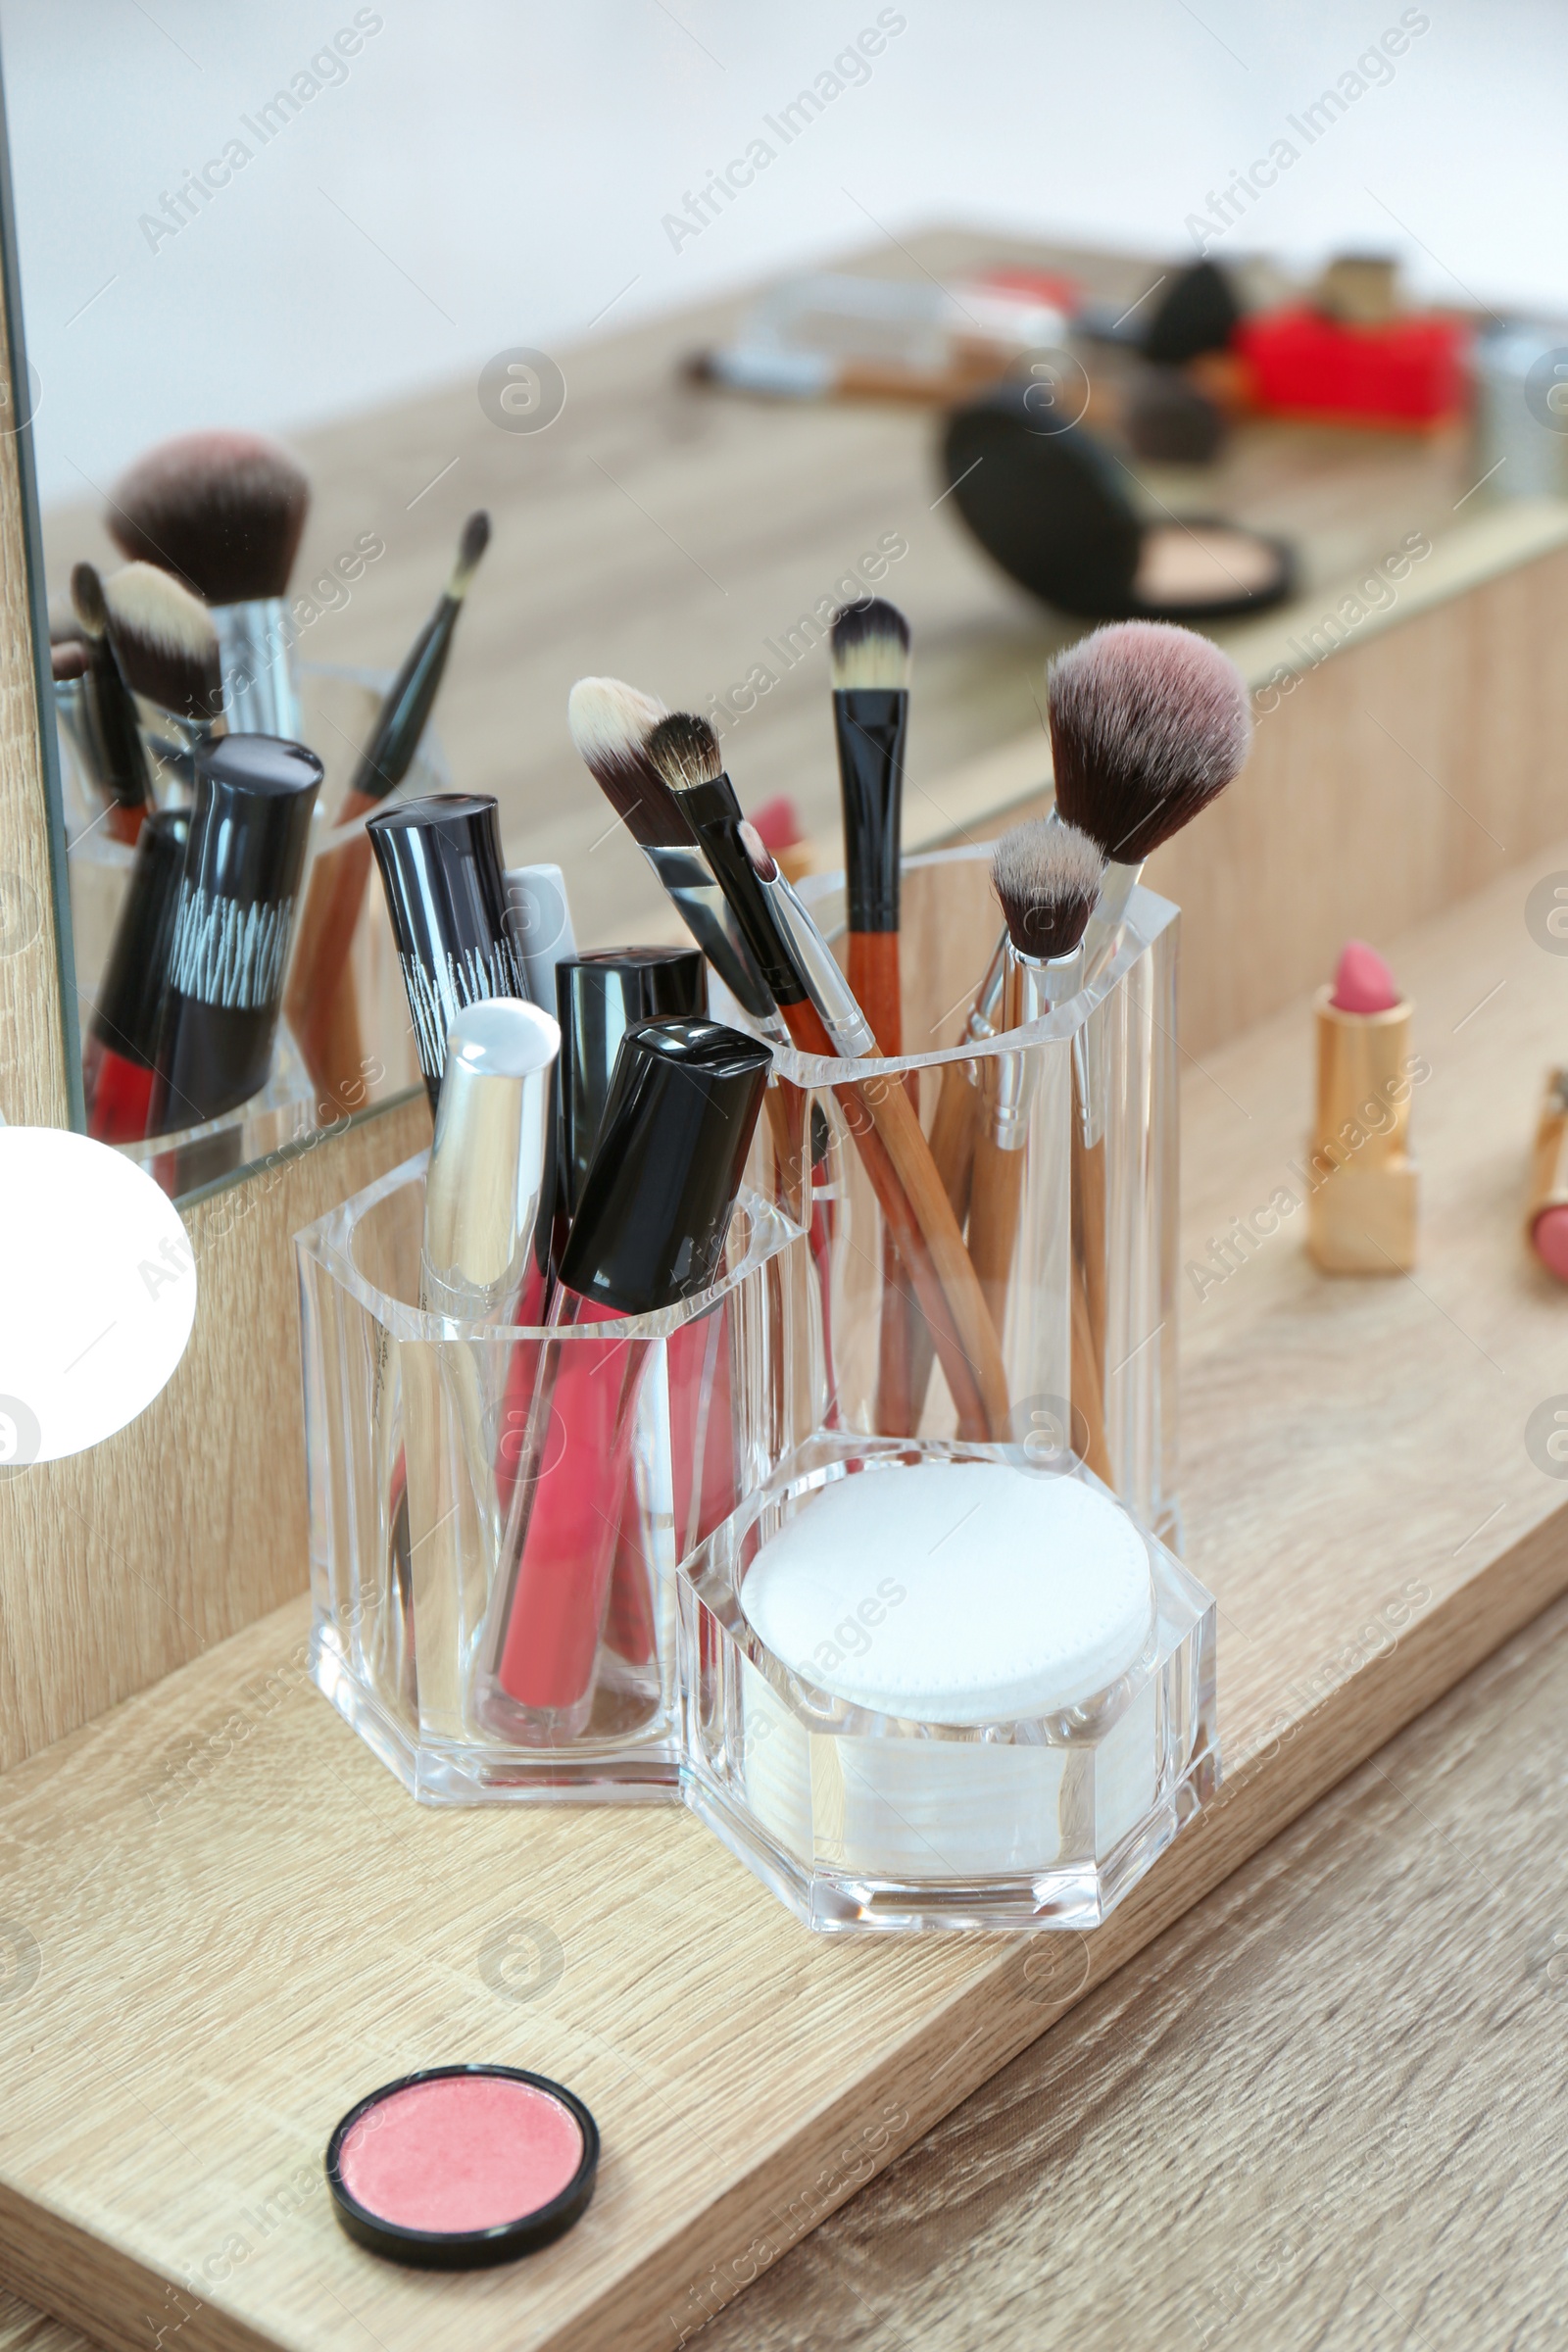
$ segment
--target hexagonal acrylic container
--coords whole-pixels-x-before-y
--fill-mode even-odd
[[[820,1432],[760,1488],[683,1564],[678,1575],[686,1800],[717,1837],[808,1927],[822,1932],[1090,1928],[1101,1923],[1217,1786],[1214,1601],[1072,1454],[949,1442],[903,1443]],[[1001,1541],[978,1579],[963,1536],[980,1510],[984,1544]]]
[[[673,1800],[678,1795],[679,1727],[675,1678],[673,1567],[813,1426],[818,1396],[804,1236],[767,1202],[743,1191],[729,1229],[723,1277],[707,1291],[660,1314],[550,1328],[467,1324],[422,1311],[418,1304],[425,1154],[419,1154],[295,1237],[301,1289],[314,1608],[311,1669],[321,1691],[415,1795],[427,1802]],[[548,1515],[556,1539],[523,1581],[519,1541],[558,1463],[567,1477]],[[586,1441],[602,1468],[598,1482],[580,1478]],[[550,1703],[533,1703],[546,1675]]]

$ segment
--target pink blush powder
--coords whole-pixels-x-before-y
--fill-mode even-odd
[[[366,2112],[347,2134],[338,2159],[343,2183],[355,2200],[373,2216],[408,2229],[452,2233],[483,2230],[517,2220],[549,2204],[569,2185],[583,2159],[583,2133],[574,2116],[555,2098],[530,2084],[490,2075],[445,2077],[405,2086]]]

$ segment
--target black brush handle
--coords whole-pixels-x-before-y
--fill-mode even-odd
[[[834,691],[835,722],[842,793],[849,931],[856,933],[897,932],[900,926],[900,879],[903,768],[908,706],[907,689],[859,687]]]
[[[350,791],[363,802],[380,802],[403,781],[416,752],[440,685],[463,600],[445,593],[414,643],[384,700],[373,730],[359,762]]]
[[[117,804],[131,808],[147,808],[154,803],[150,775],[135,707],[107,635],[89,641],[89,665],[87,675],[93,732],[99,756],[102,783]]]
[[[779,1007],[806,1001],[808,993],[739,833],[743,815],[729,778],[722,775],[713,782],[685,790],[681,795],[682,807],[704,850],[710,869],[766,986]]]

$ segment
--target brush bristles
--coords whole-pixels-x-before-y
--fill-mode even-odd
[[[73,566],[70,585],[73,608],[82,627],[91,639],[97,640],[104,635],[108,625],[108,613],[102,580],[95,566],[84,561]]]
[[[1105,860],[1094,840],[1071,824],[1038,819],[1017,826],[1000,839],[993,858],[992,881],[1016,953],[1041,962],[1070,955],[1080,945],[1101,888]]]
[[[910,629],[903,614],[890,602],[875,598],[840,610],[832,622],[830,648],[832,687],[840,691],[858,689],[901,690],[907,687],[910,663]]]
[[[180,436],[159,445],[130,466],[112,491],[106,522],[124,555],[175,573],[212,606],[278,597],[285,593],[309,506],[309,481],[293,458],[276,443],[256,433],[209,431]]]
[[[588,676],[575,682],[568,698],[568,725],[575,749],[636,842],[645,849],[688,846],[692,834],[666,784],[650,762],[644,748],[647,736],[664,715],[664,706],[617,679]]]
[[[490,517],[486,511],[477,511],[468,517],[462,534],[458,557],[448,593],[455,599],[462,598],[466,590],[472,575],[485,552],[491,535]]]
[[[695,713],[677,712],[661,719],[647,736],[645,750],[656,770],[676,795],[716,782],[723,772],[722,757],[713,730],[707,720]]]
[[[1048,696],[1057,809],[1064,818],[1090,835],[1108,859],[1137,865],[1195,816],[1239,773],[1250,749],[1251,726],[1247,687],[1234,662],[1211,642],[1190,630],[1164,623],[1125,622],[1102,627],[1060,656],[1049,671]]]
[[[130,564],[103,583],[111,643],[127,686],[165,710],[194,721],[211,721],[222,713],[222,685],[219,640],[208,608],[175,579],[152,564]]]

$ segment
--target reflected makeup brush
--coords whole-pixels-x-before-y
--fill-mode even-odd
[[[700,715],[676,713],[657,723],[646,740],[647,756],[672,791],[732,909],[795,1046],[803,1053],[858,1060],[875,1052],[875,1039],[826,943],[741,810],[710,726]],[[913,1107],[901,1083],[871,1076],[835,1085],[867,1174],[932,1333],[965,1437],[1005,1437],[1008,1413],[1005,1377],[995,1330]]]
[[[903,765],[907,719],[910,632],[906,621],[891,603],[874,598],[840,610],[832,623],[830,643],[834,715],[843,808],[851,990],[870,1020],[880,1054],[893,1057],[902,1053],[902,999],[899,958]]]
[[[1077,994],[1084,984],[1086,929],[1101,887],[1105,863],[1097,845],[1071,825],[1041,819],[1015,828],[1000,841],[993,861],[993,884],[1004,917],[1006,939],[999,1028],[1003,1034],[1027,1027]],[[1037,1068],[1026,1054],[1002,1052],[980,1057],[977,1067],[979,1110],[974,1150],[968,1246],[999,1333],[1005,1337],[1007,1295],[1018,1245],[1029,1124]],[[1089,1466],[1108,1484],[1111,1478],[1098,1362],[1092,1340],[1082,1269],[1074,1257],[1071,1299],[1071,1352],[1074,1418],[1082,1417]]]
[[[1148,857],[1197,816],[1239,773],[1250,748],[1251,722],[1248,689],[1234,662],[1208,639],[1174,624],[1133,621],[1101,626],[1056,658],[1048,672],[1048,706],[1057,813],[1089,835],[1108,862],[1086,941],[1087,971],[1091,980],[1115,954],[1129,900]]]
[[[362,831],[346,842],[326,847],[313,867],[287,999],[288,1019],[316,1083],[335,1101],[360,1078],[363,1062],[358,1014],[347,967],[370,867],[371,848]],[[490,516],[481,510],[467,517],[448,586],[416,639],[383,702],[334,823],[341,829],[368,815],[405,780],[428,722],[467,589],[490,538]]]
[[[82,562],[72,568],[71,589],[73,607],[86,637],[82,647],[87,721],[92,762],[101,786],[111,801],[107,829],[122,842],[134,843],[154,801],[145,749],[133,701],[122,676],[109,634],[110,617],[102,580],[95,566]]]
[[[164,1014],[174,922],[189,830],[189,811],[155,808],[146,818],[88,1028],[83,1059],[87,1132],[98,1141],[113,1144],[138,1142],[147,1135],[157,1049]]]
[[[496,799],[490,795],[441,794],[405,802],[368,817],[366,827],[381,874],[432,1114],[438,1106],[448,1033],[463,1005],[498,997],[525,999],[526,993],[508,919]]]
[[[309,507],[310,483],[295,460],[277,442],[251,432],[210,429],[169,439],[145,454],[122,474],[110,495],[105,523],[126,557],[172,571],[212,609],[221,652],[222,708],[233,730],[297,739],[301,725],[290,666],[283,602]]]
[[[176,719],[192,748],[215,741],[226,734],[220,646],[212,615],[205,605],[169,572],[150,564],[133,561],[103,582],[109,639],[126,686]]]

